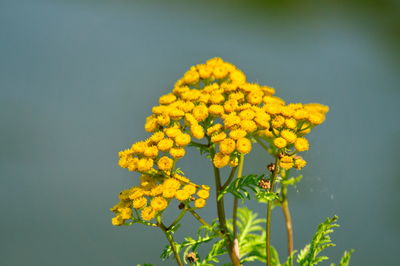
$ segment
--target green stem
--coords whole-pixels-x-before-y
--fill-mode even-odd
[[[194,210],[190,209],[189,212],[202,224],[210,228],[213,227],[209,224],[197,214]]]
[[[233,203],[233,237],[234,241],[233,243],[234,247],[234,251],[239,258],[240,258],[239,247],[239,245],[237,237],[237,216],[238,202],[238,198],[234,196]],[[241,178],[242,177],[244,162],[244,154],[241,154],[239,159],[239,163],[238,168],[237,178]]]
[[[180,214],[177,217],[171,224],[167,229],[169,230],[178,223],[179,223],[179,221],[183,218],[187,211],[185,208],[184,210],[182,210]]]
[[[236,253],[234,252],[234,248],[232,240],[229,235],[229,232],[227,228],[225,212],[224,204],[224,200],[222,196],[219,200],[218,200],[222,187],[221,182],[221,178],[219,169],[213,165],[214,174],[216,187],[216,199],[218,218],[220,226],[221,233],[223,234],[226,240],[228,245],[227,247],[228,253],[232,262],[233,266],[239,266],[240,264],[240,260]],[[215,154],[215,149],[210,144],[210,152],[211,158],[214,158]]]
[[[169,242],[175,258],[177,263],[179,266],[183,266],[183,264],[180,257],[178,252],[176,248],[175,242],[172,235],[168,230],[166,226],[162,223],[160,216],[157,217],[158,225],[164,233],[166,236]]]
[[[260,138],[256,137],[255,136],[255,140],[256,140],[258,144],[260,144],[261,147],[268,152],[270,152],[270,149],[266,146],[264,142],[262,142]]]
[[[285,220],[285,224],[287,233],[288,249],[288,256],[290,256],[293,251],[293,230],[291,216],[288,204],[287,193],[287,185],[282,184],[282,204],[281,204]]]
[[[229,185],[233,178],[235,174],[237,167],[233,167],[231,170],[230,174],[228,178],[224,184],[222,185],[221,190],[223,190]]]
[[[270,246],[271,222],[272,208],[273,202],[269,201],[267,206],[266,225],[266,264],[267,266],[271,266],[271,257]],[[274,186],[277,175],[278,174],[279,164],[280,161],[278,155],[276,155],[275,166],[275,168],[272,174],[271,179],[271,183],[269,192],[274,192]]]

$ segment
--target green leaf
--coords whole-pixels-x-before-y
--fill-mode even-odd
[[[281,182],[282,184],[287,185],[294,185],[300,181],[303,177],[302,175],[297,176],[299,177],[294,177],[287,179],[283,179]]]
[[[338,218],[336,215],[331,218],[327,218],[325,222],[321,223],[318,227],[316,232],[310,244],[306,245],[299,253],[297,261],[301,266],[310,266],[315,265],[329,258],[326,256],[318,256],[320,252],[331,246],[335,246],[335,244],[331,242],[330,234],[332,233],[334,228],[340,226],[336,222]]]
[[[256,197],[260,202],[267,203],[270,201],[277,200],[279,200],[279,196],[275,193],[266,191],[258,191],[256,195]]]
[[[255,192],[256,194],[258,187],[258,183],[261,178],[263,178],[263,175],[258,176],[253,174],[250,175],[241,177],[236,179],[225,187],[218,196],[218,200],[220,200],[226,193],[230,193],[234,196],[240,199],[244,200],[246,198],[251,200],[251,196],[249,190]]]

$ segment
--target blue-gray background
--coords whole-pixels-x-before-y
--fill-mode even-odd
[[[31,265],[39,266],[66,265],[134,265],[145,262],[161,265],[173,265],[173,261],[163,262],[159,259],[160,250],[167,243],[161,232],[141,226],[113,228],[110,223],[112,213],[107,209],[116,203],[119,191],[137,183],[136,176],[117,166],[117,152],[148,135],[143,130],[144,119],[161,94],[167,92],[187,68],[215,56],[220,56],[244,70],[249,80],[276,87],[278,95],[291,102],[319,102],[331,106],[326,122],[310,134],[311,151],[304,155],[310,164],[304,171],[304,180],[291,194],[296,249],[302,247],[310,238],[317,224],[328,216],[339,214],[341,227],[332,238],[339,245],[328,252],[336,261],[345,249],[356,248],[352,265],[396,265],[399,236],[399,187],[398,160],[400,129],[397,106],[400,80],[400,24],[398,3],[389,1],[339,1],[332,4],[304,1],[185,2],[81,1],[4,1],[0,2],[0,235],[0,266]],[[193,152],[180,166],[198,182],[213,185],[206,161]],[[273,241],[283,257],[285,250],[285,236],[280,210],[274,210]],[[246,161],[245,172],[262,172],[269,158],[257,149]],[[182,233],[192,232],[197,223],[187,216]],[[211,204],[201,212],[208,221],[216,214]],[[264,216],[263,206],[251,205]]]

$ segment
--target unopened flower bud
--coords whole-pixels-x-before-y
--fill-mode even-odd
[[[186,260],[191,263],[193,263],[197,261],[198,259],[197,255],[195,254],[197,253],[191,252],[186,255]]]
[[[258,182],[258,186],[263,189],[267,190],[270,189],[270,180],[268,179],[262,179]]]

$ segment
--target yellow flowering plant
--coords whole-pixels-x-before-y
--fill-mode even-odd
[[[328,107],[320,104],[287,103],[275,95],[275,90],[271,87],[248,82],[244,73],[232,64],[224,61],[220,58],[212,58],[205,63],[192,66],[175,84],[172,91],[159,97],[159,105],[152,107],[152,113],[146,120],[144,128],[151,135],[146,139],[132,144],[130,148],[119,152],[119,166],[140,174],[138,185],[122,191],[119,195],[119,202],[110,210],[116,214],[111,223],[116,226],[139,224],[159,228],[164,232],[169,244],[162,254],[162,258],[174,257],[178,265],[186,263],[193,265],[212,265],[219,262],[223,254],[228,254],[231,265],[241,265],[250,261],[260,261],[271,265],[314,265],[328,258],[317,254],[332,244],[328,235],[336,224],[336,217],[327,220],[319,226],[316,234],[310,244],[298,253],[294,250],[292,225],[288,202],[287,187],[296,184],[302,177],[290,177],[290,171],[302,169],[308,163],[298,154],[309,149],[309,143],[306,137],[316,126],[324,122]],[[208,157],[214,173],[215,187],[211,188],[205,185],[195,183],[177,167],[178,162],[189,152],[188,147],[194,147],[200,150],[201,154]],[[281,207],[284,213],[288,242],[288,257],[285,263],[281,264],[277,252],[270,244],[272,208],[276,206]],[[243,168],[246,155],[250,153],[254,145],[258,145],[275,159],[267,165],[266,173],[243,175]],[[187,236],[182,243],[176,242],[173,236],[179,226],[181,220],[187,213],[200,223],[197,240]],[[215,191],[216,197],[217,218],[209,224],[198,214],[197,210],[203,208],[211,201],[209,198],[211,189]],[[258,219],[256,214],[245,207],[239,208],[238,200],[253,199],[266,204],[266,220]],[[163,218],[164,213],[170,205],[179,207],[181,211],[171,224],[167,224]],[[224,196],[233,195],[233,219],[226,219]],[[198,246],[209,242],[213,243],[208,253],[200,255]],[[346,252],[339,265],[348,265],[351,252]],[[221,169],[228,168],[229,176],[223,178]],[[265,228],[259,225],[265,223]]]

